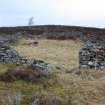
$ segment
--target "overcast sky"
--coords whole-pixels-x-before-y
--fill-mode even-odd
[[[105,0],[0,0],[0,26],[14,26],[23,25],[27,25],[28,23],[29,18],[33,16],[34,18],[34,24],[37,25],[55,24],[56,25],[70,25],[83,26],[100,27],[104,27],[105,29]]]

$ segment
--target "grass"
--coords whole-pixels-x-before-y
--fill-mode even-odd
[[[46,95],[52,94],[58,96],[62,98],[66,101],[67,100],[69,100],[70,104],[73,105],[105,105],[105,71],[94,71],[96,70],[88,71],[81,71],[81,74],[79,75],[74,74],[76,73],[71,73],[67,72],[70,71],[73,69],[78,67],[78,54],[80,47],[81,49],[82,44],[81,42],[77,40],[78,41],[66,40],[62,41],[54,40],[48,40],[44,39],[36,40],[40,43],[37,45],[24,45],[24,43],[34,42],[33,41],[35,40],[27,39],[23,39],[19,41],[19,43],[15,46],[11,46],[13,47],[22,55],[26,56],[29,58],[33,58],[43,60],[52,64],[60,68],[55,73],[56,76],[52,79],[48,80],[48,79],[43,78],[41,83],[30,84],[23,81],[16,81],[15,83],[7,84],[0,82],[0,92],[11,91],[20,91],[27,96],[26,99],[26,100],[30,98],[29,97],[35,94]],[[13,68],[16,66],[14,65],[0,65],[0,72],[4,72],[9,68]],[[25,104],[23,105],[27,105],[29,104]]]
[[[4,73],[5,72],[9,69],[14,68],[16,68],[16,65],[12,64],[0,64],[0,73]]]
[[[45,61],[60,67],[66,69],[72,69],[78,67],[78,53],[81,46],[81,44],[78,40],[77,42],[70,40],[59,41],[57,40],[38,40],[39,44],[38,46],[25,46],[22,44],[27,43],[28,43],[27,40],[22,40],[15,48],[20,54],[26,56],[30,58],[40,59],[41,60],[45,60]],[[32,40],[29,41],[32,42]]]

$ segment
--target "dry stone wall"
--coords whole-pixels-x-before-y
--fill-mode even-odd
[[[80,50],[79,55],[79,60],[80,68],[90,68],[101,69],[105,69],[105,44],[103,43],[97,43],[99,42],[95,43],[92,43],[88,41],[84,47]]]
[[[39,70],[41,70],[41,72],[44,72],[45,74],[49,74],[53,71],[51,71],[52,69],[52,65],[40,60],[31,59],[27,59],[27,58],[20,55],[18,53],[16,50],[6,45],[2,45],[1,43],[0,48],[0,63],[5,64],[12,64],[21,65],[25,65],[30,66]]]
[[[19,55],[14,49],[9,47],[9,46],[4,45],[0,45],[0,62],[3,63],[8,63],[21,64],[28,64],[28,60],[25,58]]]

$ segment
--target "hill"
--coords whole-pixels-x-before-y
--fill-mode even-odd
[[[55,25],[42,25],[40,26],[32,26],[16,27],[1,27],[0,29],[0,33],[1,35],[4,34],[8,35],[9,34],[13,35],[17,33],[18,36],[19,34],[19,33],[29,36],[34,36],[32,35],[39,37],[46,37],[52,39],[64,39],[79,38],[83,40],[103,40],[101,39],[105,38],[105,29],[97,28],[85,27],[75,26],[71,26]]]

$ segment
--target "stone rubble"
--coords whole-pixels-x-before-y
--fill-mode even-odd
[[[105,44],[100,42],[93,43],[88,41],[84,47],[80,50],[79,55],[79,62],[80,68],[88,68],[88,69],[92,68],[97,69],[104,69],[105,67]]]

